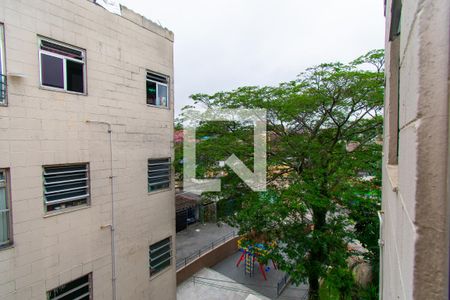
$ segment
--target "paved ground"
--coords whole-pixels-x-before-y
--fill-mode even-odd
[[[284,277],[284,273],[273,268],[273,265],[270,265],[270,271],[266,272],[267,280],[264,279],[256,263],[255,268],[255,273],[253,277],[250,277],[244,273],[244,262],[241,262],[240,267],[236,267],[236,263],[241,255],[241,251],[236,253],[216,265],[212,267],[212,269],[236,282],[245,286],[270,299],[302,299],[305,297],[307,286],[303,285],[298,287],[296,286],[288,286],[281,296],[277,298],[277,283]]]
[[[267,277],[267,281],[265,281],[256,264],[255,269],[255,276],[251,277],[245,275],[243,261],[238,269],[236,263],[242,252],[236,252],[235,254],[222,261],[211,268],[206,268],[200,271],[177,288],[177,299],[186,300],[197,299],[195,300],[226,299],[236,300],[277,299],[288,300],[295,299],[299,300],[306,299],[306,294],[307,286],[288,286],[282,294],[277,298],[277,284],[285,274],[275,269],[270,265],[270,271],[266,273]],[[177,259],[183,258],[196,252],[201,248],[208,245],[233,231],[237,230],[225,224],[219,227],[214,223],[209,223],[205,224],[196,224],[191,226],[187,229],[176,234],[176,241]]]
[[[220,273],[208,268],[204,268],[192,277],[181,284],[177,288],[177,299],[180,300],[270,300],[257,292],[246,286],[238,283]]]
[[[237,231],[238,230],[225,224],[224,224],[219,227],[216,223],[210,223],[202,224],[198,223],[188,227],[188,228],[176,234],[176,258],[178,259],[183,258],[192,254],[196,252],[203,247],[208,245],[212,242],[217,240],[233,231]]]

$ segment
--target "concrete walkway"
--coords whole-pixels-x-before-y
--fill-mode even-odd
[[[307,299],[307,285],[295,286],[289,285],[280,296],[277,296],[277,283],[284,277],[283,271],[275,270],[271,264],[270,269],[267,273],[267,282],[260,273],[257,263],[254,276],[250,277],[244,273],[244,262],[241,263],[240,268],[236,267],[236,263],[242,252],[238,252],[210,268],[203,269],[177,287],[177,299],[187,300],[196,299],[202,300],[217,299],[245,300],[292,299]],[[183,231],[176,234],[176,243],[177,259],[184,258],[194,253],[213,242],[230,233],[238,230],[225,224],[219,227],[214,223],[209,223],[205,224],[196,224]]]
[[[236,263],[241,256],[241,252],[238,252],[212,267],[212,269],[236,282],[249,288],[270,299],[306,299],[307,289],[306,285],[297,286],[289,285],[279,297],[277,297],[277,284],[283,277],[285,273],[279,270],[274,269],[272,264],[269,265],[270,269],[266,274],[268,280],[264,280],[256,262],[255,267],[255,274],[251,277],[245,274],[244,267],[244,262],[241,262],[240,266],[236,268]]]
[[[180,300],[237,300],[270,300],[266,297],[246,286],[236,282],[220,273],[205,267],[188,280],[184,282],[177,287],[177,299]]]
[[[215,223],[210,223],[202,224],[198,223],[188,227],[188,228],[176,234],[176,258],[179,259],[184,258],[194,253],[200,249],[206,246],[228,234],[233,231],[237,231],[238,230],[226,224],[221,225],[220,227]]]

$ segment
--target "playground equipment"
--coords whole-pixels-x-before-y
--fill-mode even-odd
[[[255,266],[255,262],[258,262],[259,269],[265,280],[267,280],[266,273],[270,271],[270,267],[264,265],[264,261],[268,262],[267,256],[272,250],[276,245],[274,242],[268,243],[253,243],[245,238],[241,238],[238,242],[239,251],[243,252],[242,253],[235,267],[239,267],[240,263],[244,260],[245,264],[245,274],[251,277],[254,275]],[[273,260],[272,262],[274,269],[277,269],[276,263]]]

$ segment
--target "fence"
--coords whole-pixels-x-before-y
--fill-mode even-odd
[[[188,256],[183,258],[177,259],[176,264],[176,269],[178,270],[182,268],[191,262],[195,260],[201,256],[205,253],[212,250],[217,247],[234,238],[238,235],[236,231],[233,231],[229,233],[201,248]]]
[[[306,293],[305,293],[301,299],[302,300],[307,300],[309,295],[309,288]]]
[[[277,283],[277,296],[280,296],[283,291],[288,284],[290,279],[288,274],[285,274],[281,280]]]

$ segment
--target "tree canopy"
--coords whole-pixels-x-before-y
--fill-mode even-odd
[[[353,281],[347,260],[350,255],[363,255],[377,267],[378,251],[378,221],[376,213],[380,204],[380,171],[384,78],[383,71],[384,59],[383,50],[374,50],[348,63],[326,63],[308,69],[292,81],[279,84],[278,86],[242,87],[232,91],[212,94],[198,94],[191,96],[195,103],[209,109],[232,108],[261,108],[267,110],[267,171],[268,183],[266,192],[253,192],[227,167],[220,167],[216,162],[225,160],[233,153],[251,169],[253,165],[253,129],[251,125],[232,122],[203,122],[197,130],[198,137],[209,137],[197,143],[197,178],[221,176],[223,191],[203,195],[218,200],[225,207],[232,200],[232,212],[219,214],[224,220],[239,227],[241,234],[251,234],[276,242],[278,246],[271,256],[291,277],[294,282],[308,281],[310,289],[309,299],[319,299],[319,279],[324,279],[345,298],[352,296]],[[366,250],[360,254],[355,246],[359,241]],[[182,158],[182,152],[179,148],[176,154],[178,158]],[[181,165],[176,165],[181,174]]]

